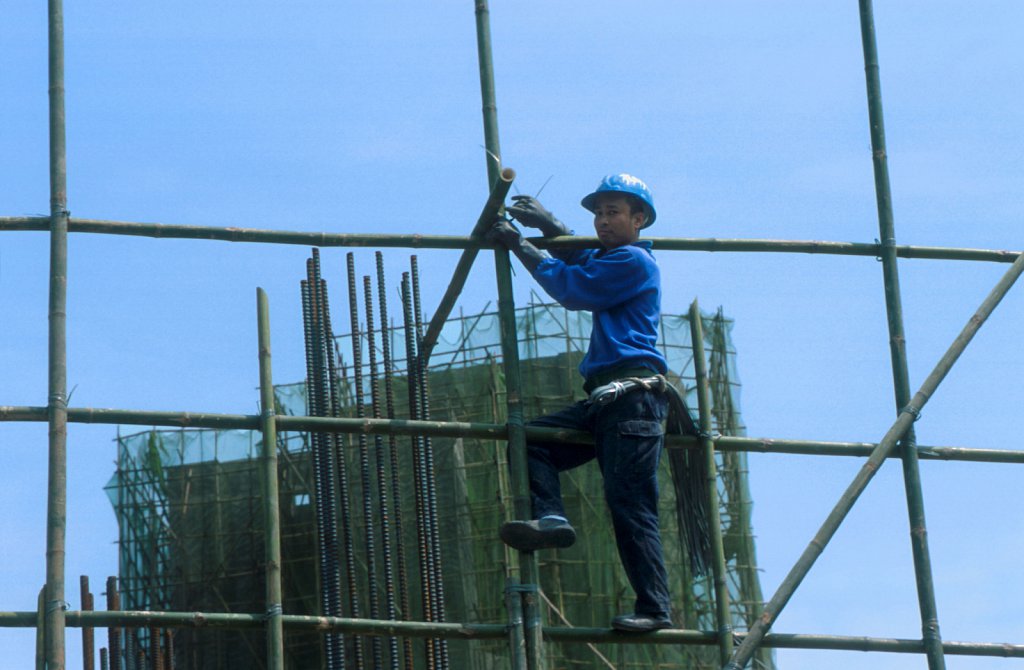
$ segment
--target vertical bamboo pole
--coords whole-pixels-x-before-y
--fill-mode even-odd
[[[489,19],[488,0],[474,0],[475,6],[479,70],[481,87],[482,109],[486,150],[487,152],[486,160],[489,188],[495,188],[501,168],[501,152],[498,132],[495,88]]]
[[[268,296],[262,288],[257,288],[258,347],[261,406],[263,501],[265,558],[266,565],[267,668],[271,670],[284,670],[282,607],[280,523],[275,404],[272,375]],[[159,653],[159,639],[154,641],[154,653]]]
[[[119,670],[120,666],[122,645],[121,638],[121,627],[113,625],[108,628],[108,644],[110,665]],[[118,590],[117,577],[109,576],[106,582],[106,603],[108,611],[115,611],[120,610],[120,600]]]
[[[532,519],[527,467],[525,426],[522,402],[522,390],[510,260],[507,249],[500,248],[495,250],[495,260],[499,301],[499,315],[506,394],[509,457],[515,517],[521,519]],[[539,571],[536,557],[533,552],[519,552],[522,587],[527,663],[529,670],[538,670],[543,667],[541,624],[538,595],[535,590],[539,584]],[[521,653],[519,649],[513,648],[511,654]]]
[[[705,461],[705,476],[707,481],[709,522],[711,526],[712,571],[713,576],[720,662],[724,665],[729,659],[732,652],[732,629],[730,611],[730,600],[726,576],[724,549],[721,526],[714,445],[710,437],[712,426],[707,368],[703,340],[703,330],[698,302],[694,300],[690,307],[689,315],[698,397],[700,441]]]
[[[860,18],[864,57],[876,197],[881,245],[881,255],[890,341],[891,364],[897,414],[905,407],[911,398],[895,240],[892,200],[888,169],[877,46],[871,0],[860,0]],[[943,670],[945,666],[928,544],[923,495],[916,446],[916,436],[912,426],[900,442],[912,548],[923,637],[930,670]]]
[[[50,282],[48,332],[49,363],[48,368],[48,489],[46,551],[46,592],[44,608],[45,656],[48,670],[62,670],[65,666],[65,550],[67,511],[67,402],[66,391],[67,363],[66,354],[67,240],[68,211],[67,206],[64,65],[64,34],[62,0],[48,0],[49,56],[49,141],[51,234],[50,241]]]

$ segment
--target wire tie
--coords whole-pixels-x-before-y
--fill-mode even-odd
[[[265,408],[262,413],[263,418],[272,418],[276,416],[276,412],[275,412],[274,408]]]
[[[61,600],[53,600],[47,602],[46,606],[45,611],[48,614],[58,610],[65,611],[69,609],[70,605],[67,601]]]
[[[283,615],[283,609],[281,603],[275,603],[270,606],[266,612],[265,619],[269,620],[275,617]]]
[[[539,593],[539,586],[536,584],[511,584],[506,587],[506,592],[515,593]]]
[[[914,418],[914,422],[917,422],[921,417],[921,409],[917,408],[910,404],[903,408],[903,411],[911,414]]]
[[[62,392],[58,392],[56,393],[50,394],[49,399],[50,404],[56,404],[61,405],[66,407],[67,403],[66,395]]]

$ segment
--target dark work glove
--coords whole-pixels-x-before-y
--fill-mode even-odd
[[[558,220],[532,196],[526,195],[511,196],[514,204],[506,208],[508,214],[525,226],[539,229],[545,238],[571,234],[568,228]]]
[[[524,239],[516,227],[500,216],[494,223],[491,229],[486,233],[486,239],[490,241],[503,246],[516,255],[516,256],[531,273],[539,264],[543,260],[549,257],[547,253],[539,249]]]
[[[508,221],[502,217],[497,217],[485,236],[487,240],[501,245],[510,250],[517,249],[522,239],[520,231]]]

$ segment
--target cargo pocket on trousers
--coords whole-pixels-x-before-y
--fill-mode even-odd
[[[618,423],[618,436],[620,444],[618,446],[619,472],[628,473],[633,476],[651,476],[656,472],[660,454],[661,438],[665,432],[660,422],[651,420],[625,420]]]

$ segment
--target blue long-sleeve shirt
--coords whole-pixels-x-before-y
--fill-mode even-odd
[[[584,378],[619,367],[647,367],[664,375],[667,369],[665,358],[657,348],[661,293],[660,272],[652,254],[650,242],[642,241],[612,249],[586,249],[545,259],[533,270],[532,275],[549,295],[569,310],[586,310],[592,312],[593,318],[590,346],[579,368]]]

